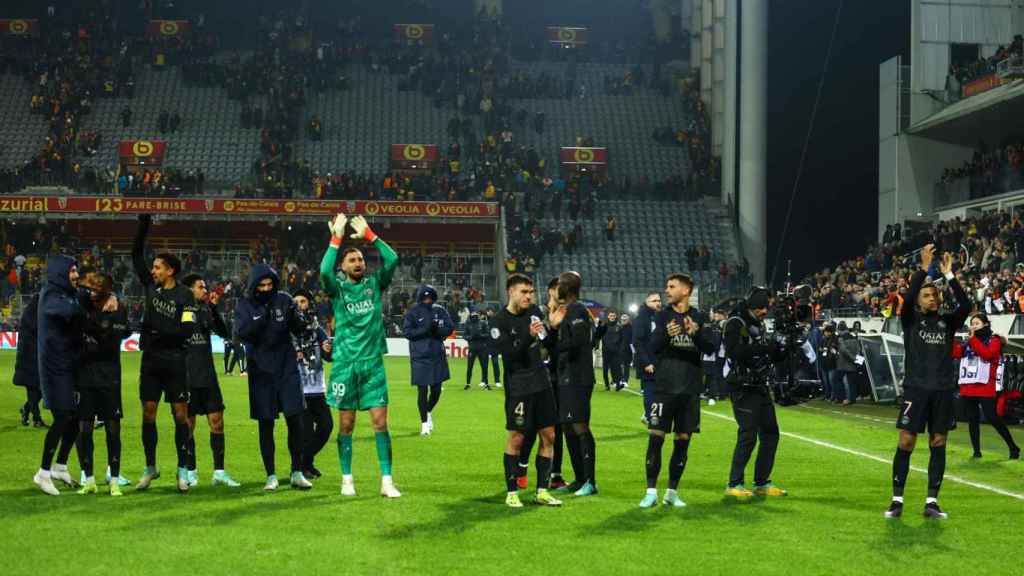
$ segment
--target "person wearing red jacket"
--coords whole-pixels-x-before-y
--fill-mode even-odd
[[[1019,459],[1020,451],[1006,425],[997,413],[996,406],[998,372],[1002,358],[1003,337],[993,334],[987,315],[979,312],[971,317],[969,337],[966,343],[954,342],[953,357],[961,360],[959,375],[960,393],[968,419],[970,438],[974,452],[973,457],[979,459],[982,455],[980,449],[980,430],[979,413],[983,412],[987,420],[996,430],[1008,445],[1010,459]],[[976,374],[978,366],[989,371],[988,375]]]

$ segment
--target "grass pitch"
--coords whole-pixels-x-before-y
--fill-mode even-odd
[[[358,419],[354,452],[357,499],[342,499],[335,443],[329,443],[316,462],[325,475],[309,493],[284,489],[265,495],[255,422],[249,420],[246,386],[239,376],[221,378],[226,401],[227,469],[244,485],[237,491],[210,485],[211,462],[205,421],[196,427],[200,485],[184,496],[174,490],[173,426],[167,408],[161,408],[158,462],[165,476],[144,494],[127,487],[124,497],[63,495],[46,497],[30,481],[39,461],[43,432],[19,425],[17,410],[24,400],[23,390],[7,384],[0,395],[0,549],[4,574],[392,574],[787,574],[885,574],[896,570],[916,574],[1021,574],[1015,554],[1024,520],[1024,462],[1009,461],[999,437],[985,429],[982,461],[971,460],[965,425],[952,433],[946,480],[940,499],[951,518],[944,523],[922,519],[926,474],[911,472],[904,519],[890,522],[881,517],[890,493],[890,463],[896,440],[895,408],[859,406],[839,412],[823,404],[778,410],[783,436],[774,479],[791,492],[788,498],[738,504],[722,501],[736,429],[728,402],[705,409],[701,433],[695,438],[680,489],[687,508],[641,510],[636,506],[644,491],[645,430],[639,421],[641,402],[635,393],[594,392],[593,427],[597,439],[599,496],[580,500],[568,496],[562,509],[505,508],[501,458],[505,436],[501,391],[463,390],[465,361],[451,361],[453,375],[435,412],[435,434],[421,439],[407,359],[388,359],[396,481],[404,497],[390,502],[378,497],[379,478],[371,429],[365,414]],[[123,474],[135,481],[143,466],[137,398],[138,354],[124,354]],[[279,421],[277,450],[279,477],[288,469],[284,424]],[[0,352],[0,381],[10,383],[15,353]],[[106,458],[102,429],[96,433],[97,472]],[[917,449],[913,466],[927,467],[927,448]],[[75,455],[69,463],[77,478]]]

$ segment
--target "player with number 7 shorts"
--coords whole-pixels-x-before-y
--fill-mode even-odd
[[[395,251],[372,231],[363,217],[357,216],[349,220],[341,213],[329,224],[331,241],[321,263],[321,283],[332,304],[335,321],[332,367],[326,392],[326,402],[339,411],[339,431],[337,445],[343,479],[341,493],[345,496],[356,496],[352,471],[352,440],[356,411],[369,411],[375,434],[375,440],[382,478],[381,495],[390,498],[401,497],[392,480],[392,452],[387,417],[388,393],[384,362],[386,342],[382,317],[382,295],[390,284],[399,259]],[[371,275],[367,275],[364,257],[361,249],[350,246],[341,251],[341,275],[335,269],[347,223],[353,231],[350,238],[371,244],[380,252],[383,266]]]

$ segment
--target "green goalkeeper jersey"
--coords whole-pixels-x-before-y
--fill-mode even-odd
[[[381,268],[357,282],[347,279],[340,281],[335,271],[335,267],[339,249],[333,246],[328,247],[321,264],[320,273],[322,286],[330,298],[335,318],[335,332],[333,340],[333,354],[332,373],[348,363],[381,357],[387,350],[382,310],[383,293],[391,283],[399,258],[392,248],[378,237],[373,244],[380,252],[383,263]]]

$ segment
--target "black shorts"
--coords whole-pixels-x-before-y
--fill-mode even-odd
[[[140,399],[144,402],[159,402],[162,396],[167,403],[179,403],[188,402],[189,393],[186,366],[186,356],[184,352],[144,351],[142,360],[140,380]]]
[[[218,383],[214,382],[211,386],[190,389],[189,395],[188,410],[190,416],[199,415],[204,415],[219,412],[223,412],[225,408],[222,393]]]
[[[544,428],[554,426],[558,420],[558,415],[553,391],[550,388],[522,396],[505,396],[506,430],[525,432],[538,431]]]
[[[581,423],[589,423],[591,416],[591,398],[593,391],[593,387],[559,386],[558,391],[558,404],[559,422],[564,424]]]
[[[111,387],[95,387],[81,388],[78,392],[79,399],[78,408],[78,419],[82,421],[91,421],[95,418],[102,420],[115,420],[123,418],[122,396],[120,386]]]
[[[656,392],[648,408],[648,426],[650,430],[658,430],[667,434],[672,432],[692,434],[700,432],[700,400],[699,396],[687,394],[661,394]]]
[[[955,390],[928,390],[916,388],[905,388],[903,401],[897,421],[897,428],[916,434],[922,433],[927,429],[931,433],[937,433],[944,434],[956,428],[955,413]]]

